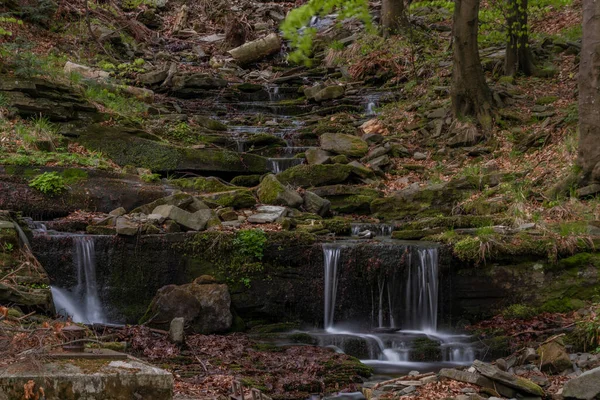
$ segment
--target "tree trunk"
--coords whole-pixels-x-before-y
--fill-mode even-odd
[[[402,27],[405,23],[404,8],[404,0],[382,0],[381,18],[381,22],[383,29],[384,36],[386,36],[399,33]]]
[[[491,110],[492,98],[491,93],[486,83],[480,60],[477,41],[479,0],[455,0],[454,20],[453,25],[454,44],[452,93],[451,94],[453,112],[455,117],[466,116],[475,116],[485,130],[489,130],[491,126]]]
[[[583,177],[582,184],[595,183],[600,183],[600,59],[600,1],[594,0],[583,0],[583,35],[579,75],[579,139],[578,162],[582,169]]]
[[[507,31],[508,38],[506,50],[505,66],[504,71],[506,76],[514,76],[518,71],[527,76],[534,74],[535,68],[528,41],[528,0],[508,0]]]

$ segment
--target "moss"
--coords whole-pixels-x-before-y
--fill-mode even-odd
[[[217,178],[213,177],[197,177],[193,178],[189,178],[173,179],[168,182],[180,188],[187,189],[192,189],[202,193],[212,193],[228,191],[233,190],[238,188],[233,187],[224,183]]]
[[[530,306],[523,304],[514,304],[504,309],[501,313],[505,318],[513,319],[527,319],[532,317],[536,315],[536,309]]]
[[[257,191],[258,197],[261,203],[268,204],[278,204],[282,203],[281,199],[286,191],[286,188],[274,175],[270,174],[265,177],[262,180]]]
[[[347,164],[349,163],[349,159],[344,155],[338,155],[331,158],[331,161],[336,164]]]
[[[299,333],[294,333],[288,336],[287,336],[290,341],[294,343],[299,343],[313,345],[317,345],[318,341],[313,337],[310,334],[302,332],[297,332]]]
[[[349,220],[342,218],[335,218],[333,219],[327,219],[322,222],[325,228],[331,232],[337,235],[349,235],[351,232],[351,224]]]
[[[246,139],[246,146],[253,146],[256,148],[261,147],[259,148],[270,147],[283,147],[287,146],[286,141],[280,137],[268,134],[254,134]]]
[[[560,299],[556,299],[550,300],[544,303],[539,309],[544,312],[555,313],[564,313],[582,308],[585,306],[585,302],[581,300],[577,299],[569,298],[564,298]]]
[[[105,226],[93,225],[89,225],[86,227],[86,231],[88,234],[95,235],[112,235],[116,234],[116,229],[113,227]]]
[[[280,323],[256,326],[252,328],[251,333],[260,333],[258,334],[275,333],[288,332],[299,328],[299,324],[295,322],[284,322]]]
[[[560,260],[557,265],[561,268],[567,269],[576,268],[581,269],[588,266],[600,267],[600,254],[596,253],[591,253],[583,252]]]
[[[551,104],[558,100],[558,98],[559,97],[550,95],[551,96],[543,96],[539,98],[536,100],[536,104],[541,105],[546,105]]]
[[[353,169],[351,166],[339,164],[319,165],[311,165],[301,164],[288,169],[277,175],[280,183],[303,187],[320,186],[341,183],[348,180]]]
[[[410,356],[411,361],[442,361],[442,356],[440,343],[434,340],[427,338],[417,338],[412,342]]]
[[[392,239],[403,240],[419,240],[431,235],[434,235],[442,233],[443,228],[435,228],[431,229],[417,230],[412,230],[392,231]]]
[[[256,200],[252,194],[251,190],[244,189],[240,189],[231,191],[211,194],[202,197],[205,198],[221,206],[226,207],[232,207],[235,209],[248,208],[252,207],[256,204]]]
[[[520,387],[526,388],[530,391],[529,392],[534,394],[537,396],[545,397],[545,393],[543,389],[539,386],[533,382],[527,379],[520,377],[516,376],[516,384]]]
[[[236,186],[247,187],[253,187],[257,186],[260,182],[261,175],[240,175],[233,178],[230,183]]]
[[[89,177],[88,173],[86,170],[74,168],[70,168],[63,170],[62,175],[66,184],[73,184],[86,179]]]

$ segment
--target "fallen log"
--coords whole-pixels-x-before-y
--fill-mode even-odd
[[[279,52],[281,47],[281,39],[277,33],[272,33],[265,37],[244,44],[238,47],[228,51],[228,52],[238,64],[245,64],[262,59],[263,58],[272,54]]]

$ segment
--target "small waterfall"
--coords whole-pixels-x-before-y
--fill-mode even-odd
[[[73,264],[77,277],[77,285],[70,289],[66,289],[53,286],[51,287],[57,311],[72,317],[74,322],[100,323],[105,322],[105,319],[98,293],[96,278],[95,253],[94,238],[89,236],[77,235],[72,236],[74,249],[73,258]]]
[[[338,266],[342,247],[337,244],[323,244],[324,260],[324,328],[329,329],[333,327],[336,297],[337,293],[338,279]]]
[[[394,229],[393,225],[388,224],[366,223],[351,223],[351,236],[358,236],[360,232],[369,231],[374,232],[375,236],[382,237],[390,237]]]
[[[276,174],[282,172],[291,167],[302,164],[304,160],[300,158],[269,158],[267,168],[272,172]]]
[[[418,248],[419,261],[415,267],[409,262],[408,276],[406,286],[406,296],[404,322],[404,327],[407,328],[435,332],[437,328],[438,288],[438,253],[437,248]]]

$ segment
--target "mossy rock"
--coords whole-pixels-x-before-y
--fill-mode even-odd
[[[101,152],[121,166],[132,165],[149,169],[156,172],[163,172],[179,170],[192,171],[242,173],[257,173],[261,174],[267,172],[267,160],[261,156],[250,154],[241,154],[232,151],[212,149],[196,149],[173,146],[156,140],[151,140],[146,136],[145,132],[125,130],[114,127],[91,126],[81,133],[77,140],[80,144],[89,149]]]
[[[192,189],[201,193],[212,193],[228,191],[237,189],[236,187],[229,185],[214,177],[196,177],[194,178],[184,178],[171,180],[168,182],[175,186],[179,187],[183,189]]]
[[[320,136],[320,140],[321,148],[332,153],[354,157],[362,157],[368,153],[369,145],[363,140],[356,136],[339,133],[326,133]]]
[[[412,342],[411,347],[410,357],[411,361],[431,362],[436,361],[442,361],[442,356],[441,347],[440,343],[434,340],[427,338],[417,338]]]
[[[325,228],[331,232],[341,236],[345,236],[350,235],[351,231],[351,223],[349,220],[342,218],[335,218],[331,219],[327,219],[322,221]]]
[[[299,328],[299,324],[296,322],[280,322],[282,323],[277,323],[265,325],[256,326],[251,329],[250,333],[264,334],[273,333],[277,333],[288,332]]]
[[[213,119],[206,117],[197,115],[193,118],[196,123],[201,126],[207,129],[215,131],[227,131],[227,125]]]
[[[251,191],[247,189],[238,189],[238,190],[216,193],[200,196],[204,199],[208,200],[217,204],[224,207],[232,207],[235,209],[248,208],[252,207],[256,204],[256,200]]]
[[[260,182],[261,175],[240,175],[233,178],[230,183],[235,186],[248,187],[253,187],[257,186]]]
[[[256,134],[252,135],[245,140],[246,147],[253,146],[256,148],[261,147],[259,148],[268,147],[286,147],[287,145],[286,141],[280,137],[268,134],[261,133],[263,134]]]
[[[344,182],[349,179],[353,169],[351,166],[339,164],[317,165],[311,165],[301,164],[288,169],[277,175],[278,180],[282,183],[294,186],[306,187],[330,185]]]

